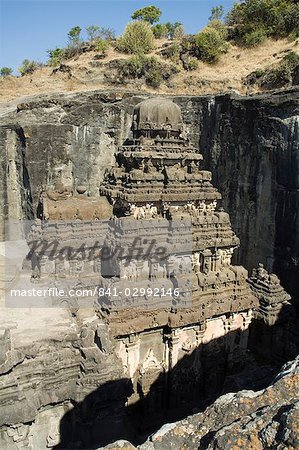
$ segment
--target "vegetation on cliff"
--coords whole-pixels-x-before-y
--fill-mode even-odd
[[[236,89],[245,93],[295,85],[299,83],[299,66],[295,58],[291,65],[283,58],[288,51],[298,57],[299,33],[299,3],[294,0],[244,0],[233,6],[225,16],[223,6],[219,5],[212,8],[208,23],[203,29],[192,35],[186,34],[182,23],[160,22],[162,11],[154,6],[138,9],[134,12],[122,35],[117,37],[113,28],[95,25],[90,25],[83,29],[78,24],[67,32],[67,46],[47,49],[48,61],[44,64],[26,58],[19,67],[19,77],[12,76],[12,69],[3,66],[0,70],[0,76],[4,89],[16,92],[19,85],[23,96],[22,86],[29,84],[26,93],[36,93],[34,87],[41,83],[55,85],[59,77],[65,79],[63,90],[80,90],[84,86],[88,88],[104,87],[108,85],[128,86],[146,89],[159,89],[166,93],[176,87],[178,92],[217,92],[227,89]],[[30,82],[33,76],[37,80]]]
[[[216,6],[212,8],[208,26],[194,35],[185,36],[183,26],[180,22],[173,23],[158,23],[163,12],[155,6],[150,6],[136,10],[131,16],[134,21],[128,24],[122,36],[116,40],[114,31],[110,28],[100,27],[96,25],[91,25],[85,28],[86,40],[81,37],[82,29],[78,25],[72,28],[68,33],[69,42],[67,48],[56,48],[48,51],[49,57],[48,64],[54,66],[83,52],[97,48],[103,52],[108,48],[110,43],[120,52],[143,55],[152,51],[155,47],[154,38],[176,40],[181,54],[191,54],[196,58],[210,64],[218,61],[221,54],[226,52],[229,45],[234,44],[241,46],[250,47],[259,45],[268,37],[278,38],[287,36],[291,39],[299,38],[299,3],[295,0],[243,0],[233,6],[224,19],[224,6]],[[22,76],[32,72],[40,65],[34,61],[30,61],[30,69],[25,59],[19,70]],[[4,66],[0,72],[1,76],[10,75]]]

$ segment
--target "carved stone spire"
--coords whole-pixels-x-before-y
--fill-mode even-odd
[[[239,240],[232,231],[229,215],[217,206],[221,196],[211,182],[212,178],[211,173],[201,169],[200,164],[203,156],[182,136],[183,124],[180,108],[171,100],[159,98],[143,101],[134,108],[132,125],[133,137],[120,147],[116,155],[116,167],[108,171],[100,189],[101,195],[106,196],[112,205],[115,217],[136,221],[126,230],[125,222],[115,226],[114,238],[110,236],[109,245],[116,249],[120,244],[120,237],[133,232],[142,233],[142,226],[137,225],[139,219],[151,219],[151,226],[144,225],[148,235],[153,234],[162,242],[172,243],[180,248],[175,256],[180,262],[177,266],[169,259],[163,269],[157,261],[145,264],[145,268],[141,270],[143,286],[146,280],[152,283],[158,281],[166,286],[184,286],[183,291],[188,285],[192,293],[192,307],[186,309],[179,315],[168,310],[155,321],[155,327],[171,323],[173,327],[199,322],[219,315],[249,310],[257,304],[257,300],[251,292],[247,283],[247,271],[241,266],[232,266],[231,260],[234,249],[239,246]],[[119,323],[118,333],[124,332],[128,322],[137,331],[154,325],[149,322],[151,313],[139,315],[134,323],[133,311],[126,311],[127,322],[121,319],[121,314],[110,316],[110,322]],[[178,246],[181,238],[181,245],[184,240],[184,232],[164,236],[158,220],[171,223],[189,221],[191,228],[189,239],[190,251],[184,253],[184,245]],[[123,268],[118,267],[113,283],[118,283],[123,279],[131,279],[133,272],[135,284],[142,280],[132,261],[132,267]],[[124,299],[121,306],[136,305],[133,299]],[[185,270],[186,261],[189,261],[190,271]],[[157,301],[155,307],[162,309],[162,303]],[[177,309],[178,304],[174,299],[173,308]],[[140,239],[148,236],[136,235]]]
[[[290,303],[291,297],[283,288],[278,277],[272,273],[268,273],[261,262],[256,269],[253,269],[252,275],[248,281],[254,294],[259,299],[259,306],[256,311],[256,315],[258,318],[262,318],[267,325],[273,325],[279,321],[285,320],[287,316],[293,309]]]

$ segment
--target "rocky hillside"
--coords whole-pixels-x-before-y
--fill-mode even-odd
[[[155,56],[163,69],[163,78],[159,87],[150,86],[146,81],[144,76],[133,78],[123,70],[123,65],[131,56],[118,52],[113,46],[103,54],[94,50],[85,51],[57,67],[45,66],[36,70],[31,74],[20,77],[9,76],[0,79],[0,102],[7,102],[25,96],[45,93],[64,92],[114,88],[121,90],[129,90],[141,92],[151,92],[157,94],[209,94],[235,90],[243,94],[248,94],[281,87],[288,87],[299,84],[297,64],[291,71],[284,71],[285,56],[291,52],[299,55],[299,39],[291,42],[287,39],[267,40],[256,48],[243,48],[230,44],[227,53],[221,55],[219,61],[213,65],[198,60],[197,67],[192,70],[186,66],[186,60],[176,60],[180,56],[173,54],[175,50],[173,40],[155,40],[156,49],[148,57]]]
[[[138,447],[141,450],[163,450],[167,449],[210,450],[248,449],[253,450],[276,449],[285,449],[294,450],[299,448],[299,356],[293,361],[286,364],[270,386],[260,391],[241,391],[237,393],[230,393],[222,396],[202,413],[195,414],[181,421],[163,426],[160,430],[150,437],[146,443]],[[128,442],[120,441],[105,448],[115,449],[119,448],[128,450],[136,448]]]

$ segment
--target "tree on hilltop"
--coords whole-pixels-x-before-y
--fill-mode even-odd
[[[89,41],[92,42],[96,40],[96,39],[100,37],[100,27],[95,25],[91,25],[87,27],[86,26],[86,31],[88,38]]]
[[[13,70],[11,68],[7,67],[2,67],[0,70],[0,76],[2,77],[6,77],[12,75]]]
[[[211,12],[211,16],[209,17],[209,21],[213,21],[216,20],[218,21],[222,19],[224,14],[224,9],[223,5],[219,5],[219,6],[212,7]]]
[[[80,26],[75,26],[77,27],[73,27],[68,33],[68,36],[70,43],[74,45],[78,45],[80,41],[80,34],[82,30]]]
[[[153,24],[159,21],[160,17],[162,13],[160,9],[154,6],[148,6],[137,10],[132,14],[131,18],[134,20],[142,20],[152,25]]]

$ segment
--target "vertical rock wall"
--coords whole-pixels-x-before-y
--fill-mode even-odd
[[[250,271],[259,261],[264,263],[268,270],[273,270],[278,274],[289,293],[298,297],[298,264],[299,224],[298,220],[299,182],[299,140],[298,136],[299,120],[299,92],[294,90],[280,93],[249,98],[216,97],[215,102],[206,102],[202,116],[203,125],[200,140],[200,146],[204,156],[204,160],[214,176],[214,181],[222,194],[224,208],[229,211],[234,230],[242,242],[237,256],[237,262],[244,264]]]
[[[28,218],[32,217],[31,187],[26,162],[26,145],[24,133],[22,128],[14,125],[0,126],[0,138],[1,144],[0,157],[1,161],[0,170],[1,189],[0,204],[0,239],[3,240],[7,237],[8,228],[5,223],[6,219],[16,220]],[[19,236],[9,236],[16,239]]]

